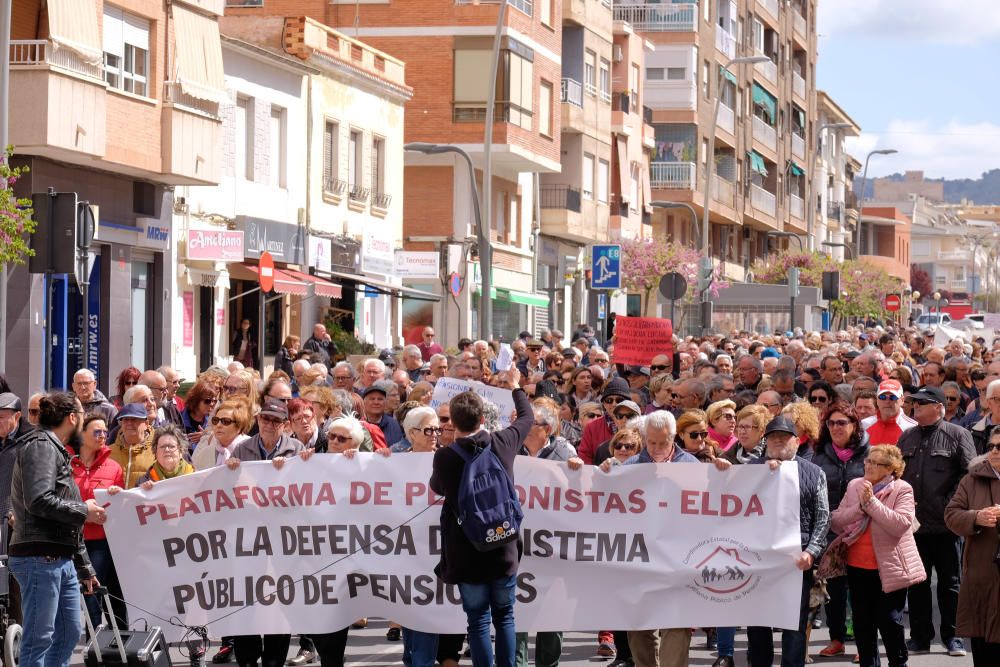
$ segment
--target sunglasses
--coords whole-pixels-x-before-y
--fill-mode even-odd
[[[700,431],[698,432],[692,432],[688,433],[686,437],[690,439],[705,439],[709,436],[707,431]]]
[[[625,398],[616,396],[610,396],[602,399],[602,404],[612,404],[616,405],[626,400]]]
[[[1000,452],[1000,443],[991,443],[986,446],[986,451],[988,452],[992,451],[996,451]]]
[[[204,404],[215,404],[218,402],[218,398],[214,397],[210,397],[212,398],[203,398],[201,402]]]
[[[639,447],[639,443],[633,442],[617,442],[613,447],[615,451],[619,451],[627,449],[635,449]],[[996,447],[1000,448],[1000,444]]]
[[[440,436],[443,431],[440,427],[424,427],[426,428],[420,429],[423,434],[428,437],[436,436]]]
[[[228,394],[236,393],[237,392],[244,391],[244,385],[236,386],[231,386],[225,385],[227,386],[223,386],[223,391]]]
[[[665,365],[651,365],[650,367],[651,371],[657,371],[666,370],[670,368],[669,366]]]
[[[33,417],[37,417],[40,413],[40,409],[36,408],[34,409],[30,409],[28,410],[28,414]]]
[[[735,421],[736,417],[735,418],[735,414],[728,413],[724,413],[720,415],[717,417],[729,421]]]
[[[900,399],[894,394],[888,393],[884,394],[880,394],[876,397],[880,400],[894,402]]]
[[[581,415],[581,418],[593,419],[594,418],[600,417],[600,413],[596,412],[589,412]]]
[[[336,442],[340,444],[345,444],[354,440],[351,436],[347,436],[335,434],[328,434],[328,442]]]
[[[439,418],[439,422],[443,424],[447,424],[451,422],[451,421],[450,417],[444,416],[440,416]]]
[[[214,426],[222,425],[228,427],[236,423],[236,420],[231,418],[217,417],[213,417],[211,420],[211,424]]]
[[[613,416],[616,419],[627,419],[636,416],[632,411],[628,413],[614,413]]]
[[[826,423],[829,427],[845,427],[851,424],[851,420],[843,419],[828,419]]]
[[[808,400],[810,404],[819,403],[827,403],[829,400],[827,396],[823,395],[817,395],[815,396],[810,396]]]
[[[947,395],[946,400],[950,402],[955,402],[959,401],[959,397],[948,396]]]

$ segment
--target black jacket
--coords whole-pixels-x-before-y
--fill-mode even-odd
[[[517,571],[523,548],[520,537],[492,551],[480,552],[467,539],[452,508],[458,497],[461,479],[465,464],[461,456],[449,447],[442,447],[435,452],[430,487],[439,495],[444,497],[441,515],[441,523],[443,547],[440,561],[434,572],[446,583],[483,583],[514,575]],[[529,398],[522,389],[512,391],[517,419],[508,427],[494,433],[481,430],[471,436],[457,439],[455,444],[470,449],[491,447],[513,479],[514,460],[534,422],[534,415]]]
[[[837,509],[851,480],[864,476],[864,461],[870,449],[867,433],[862,431],[862,438],[859,446],[855,449],[851,458],[845,462],[838,457],[830,441],[817,445],[812,462],[823,470],[826,476],[830,512]]]
[[[281,346],[277,353],[276,353],[274,365],[275,370],[280,370],[286,373],[290,378],[294,378],[293,365],[294,360],[288,350],[285,346]]]
[[[302,349],[310,352],[319,354],[321,361],[324,365],[329,365],[330,360],[338,354],[338,349],[335,343],[331,341],[320,340],[311,335],[302,346]]]
[[[59,556],[72,557],[80,579],[87,579],[95,575],[83,541],[83,526],[88,513],[72,474],[69,455],[66,449],[50,430],[39,429],[26,436],[18,450],[11,486],[11,501],[15,519],[13,535],[10,544],[10,554],[21,556]]]
[[[944,511],[961,479],[966,473],[975,453],[971,434],[967,430],[942,420],[931,426],[917,426],[906,431],[899,437],[898,446],[902,452],[906,466],[901,478],[913,487],[916,506],[916,517],[920,524],[917,534],[929,535],[949,533],[944,521]]]

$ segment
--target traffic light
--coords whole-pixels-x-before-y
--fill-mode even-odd
[[[47,193],[37,193],[32,195],[32,203],[37,223],[36,231],[31,235],[30,245],[35,254],[29,259],[29,273],[51,273],[60,274],[75,272],[79,220],[77,196],[76,192],[66,193],[57,193],[50,189]]]

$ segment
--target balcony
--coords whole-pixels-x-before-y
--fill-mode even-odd
[[[682,32],[695,31],[698,15],[698,5],[694,3],[656,4],[630,3],[626,4],[615,3],[613,8],[615,21],[623,21],[631,24],[637,32]]]
[[[651,162],[650,167],[650,189],[669,190],[695,190],[696,167],[695,163],[681,162]]]
[[[725,130],[731,134],[735,134],[735,128],[734,111],[724,104],[720,104],[717,120],[717,126]]]
[[[735,58],[736,53],[736,41],[735,37],[721,27],[716,26],[715,38],[717,50],[723,54],[729,59]]]
[[[800,220],[804,220],[804,203],[802,198],[793,194],[790,197],[790,212],[792,217]]]
[[[617,93],[612,97],[612,111],[618,111],[626,114],[630,113],[630,110],[634,109],[631,104],[631,95],[626,90],[625,92]]]
[[[802,159],[805,159],[805,141],[803,137],[793,133],[791,136],[791,140],[792,154]]]
[[[355,185],[350,188],[348,195],[350,202],[362,203],[366,203],[370,196],[371,192],[370,188],[364,187],[359,185]]]
[[[644,124],[651,126],[653,125],[653,109],[647,106],[643,106],[642,109],[643,116],[643,120]]]
[[[760,143],[775,152],[777,144],[776,133],[776,129],[765,122],[756,116],[753,116],[753,138]]]
[[[792,76],[793,90],[794,94],[803,100],[806,100],[806,86],[804,78],[797,72],[793,72]]]
[[[779,0],[758,0],[757,4],[762,6],[774,19],[779,19],[780,15]]]
[[[162,125],[162,172],[182,177],[190,184],[218,183],[221,178],[221,163],[217,147],[221,141],[221,122],[217,103],[199,99],[184,93],[178,82],[164,82]]]
[[[831,221],[840,224],[843,211],[843,204],[839,202],[828,202],[827,207],[826,218]]]
[[[539,200],[541,211],[541,231],[545,234],[582,243],[590,243],[607,239],[609,216],[609,209],[607,205],[597,203],[591,199],[584,201],[579,188],[560,184],[541,186]]]
[[[594,0],[562,0],[562,15],[564,24],[568,22],[573,23],[581,27],[586,28],[611,41],[613,32],[613,22],[611,8],[611,0],[603,0],[599,3]]]
[[[718,202],[730,208],[735,208],[735,192],[736,188],[734,183],[723,178],[717,174],[713,175],[712,197]]]
[[[751,203],[753,208],[774,217],[776,209],[776,196],[762,187],[756,184],[751,184]]]
[[[940,261],[959,261],[966,262],[970,260],[972,254],[967,250],[952,250],[948,251],[939,251],[936,258]]]
[[[765,79],[773,84],[777,84],[777,64],[772,60],[768,60],[754,65],[756,71],[760,73]],[[758,52],[756,55],[767,55]]]
[[[392,196],[390,194],[382,192],[375,192],[372,196],[372,207],[383,210],[387,210],[390,205]]]
[[[578,107],[582,108],[583,104],[583,87],[580,82],[570,78],[563,78],[561,81],[561,102],[572,104]]]
[[[652,125],[643,123],[643,146],[646,148],[651,149],[655,148],[655,129]]]
[[[74,52],[65,48],[56,48],[46,40],[11,40],[10,45],[10,99],[26,105],[21,112],[10,114],[9,143],[16,145],[19,153],[29,153],[73,163],[82,163],[91,158],[105,156],[107,115],[106,103],[107,87],[103,77],[103,65],[87,63]]]
[[[564,209],[578,213],[581,211],[581,192],[579,188],[565,185],[542,185],[539,190],[540,194],[539,200],[541,209]]]
[[[808,38],[808,29],[806,19],[796,10],[792,12],[793,16],[793,30],[799,35],[804,38]]]

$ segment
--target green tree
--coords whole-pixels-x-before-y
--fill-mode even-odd
[[[25,198],[17,198],[13,191],[13,185],[24,174],[28,172],[28,167],[10,167],[9,160],[13,150],[13,146],[8,146],[4,154],[0,159],[0,208],[0,263],[6,271],[6,264],[23,264],[26,258],[34,255],[26,238],[36,230],[36,223],[32,218],[33,212],[31,199]]]

